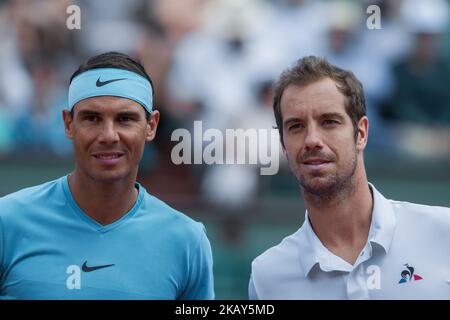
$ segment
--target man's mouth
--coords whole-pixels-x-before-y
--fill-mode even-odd
[[[97,153],[93,155],[93,156],[97,158],[97,159],[108,160],[120,158],[122,155],[123,157],[123,153]]]
[[[311,158],[313,159],[308,159],[305,161],[303,161],[303,164],[308,165],[314,166],[315,165],[320,165],[332,162],[330,161],[325,159],[315,158]]]
[[[322,170],[326,170],[330,166],[332,161],[326,159],[318,158],[310,158],[302,162],[304,170],[307,172],[312,173],[322,172]]]
[[[114,160],[118,159],[123,156],[123,153],[119,152],[100,152],[92,154],[93,156],[94,157],[100,160],[106,160],[104,161],[110,160]]]

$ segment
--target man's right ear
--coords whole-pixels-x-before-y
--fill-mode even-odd
[[[70,111],[66,109],[62,111],[62,115],[64,124],[66,138],[73,139],[73,126],[72,128],[73,120],[72,115]]]

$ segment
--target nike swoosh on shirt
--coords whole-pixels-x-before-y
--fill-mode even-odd
[[[99,87],[106,85],[112,82],[119,81],[127,79],[127,78],[111,79],[112,80],[102,81],[100,80],[100,76],[96,82],[96,86]]]
[[[87,261],[85,261],[82,266],[82,271],[85,272],[90,272],[101,269],[110,267],[116,265],[114,264],[105,265],[95,266],[91,267],[87,266]]]

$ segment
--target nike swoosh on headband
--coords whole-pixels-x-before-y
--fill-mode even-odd
[[[123,80],[125,80],[128,78],[111,79],[113,80],[102,81],[100,80],[100,76],[96,82],[96,86],[99,87],[106,85],[112,82]]]

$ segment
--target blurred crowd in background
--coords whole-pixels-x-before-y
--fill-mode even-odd
[[[66,106],[68,84],[71,74],[87,57],[107,51],[121,51],[138,58],[146,68],[155,86],[155,106],[162,114],[157,141],[148,145],[144,155],[141,174],[143,180],[161,181],[160,190],[173,191],[178,188],[180,193],[193,192],[210,201],[238,205],[257,196],[260,187],[257,167],[245,165],[189,166],[174,166],[169,159],[174,143],[170,134],[177,128],[193,129],[193,120],[202,120],[204,129],[248,128],[271,129],[275,123],[272,112],[272,83],[283,69],[305,55],[318,55],[343,68],[353,71],[364,85],[370,124],[370,134],[368,150],[371,154],[396,153],[425,158],[450,158],[450,75],[449,0],[336,1],[274,0],[0,0],[0,157],[41,155],[66,159],[72,156],[71,142],[65,138],[61,112]],[[66,26],[67,6],[77,4],[81,10],[81,30],[69,30]],[[381,30],[370,30],[367,26],[367,6],[377,4],[381,10]],[[180,183],[175,185],[170,177],[176,177]]]

